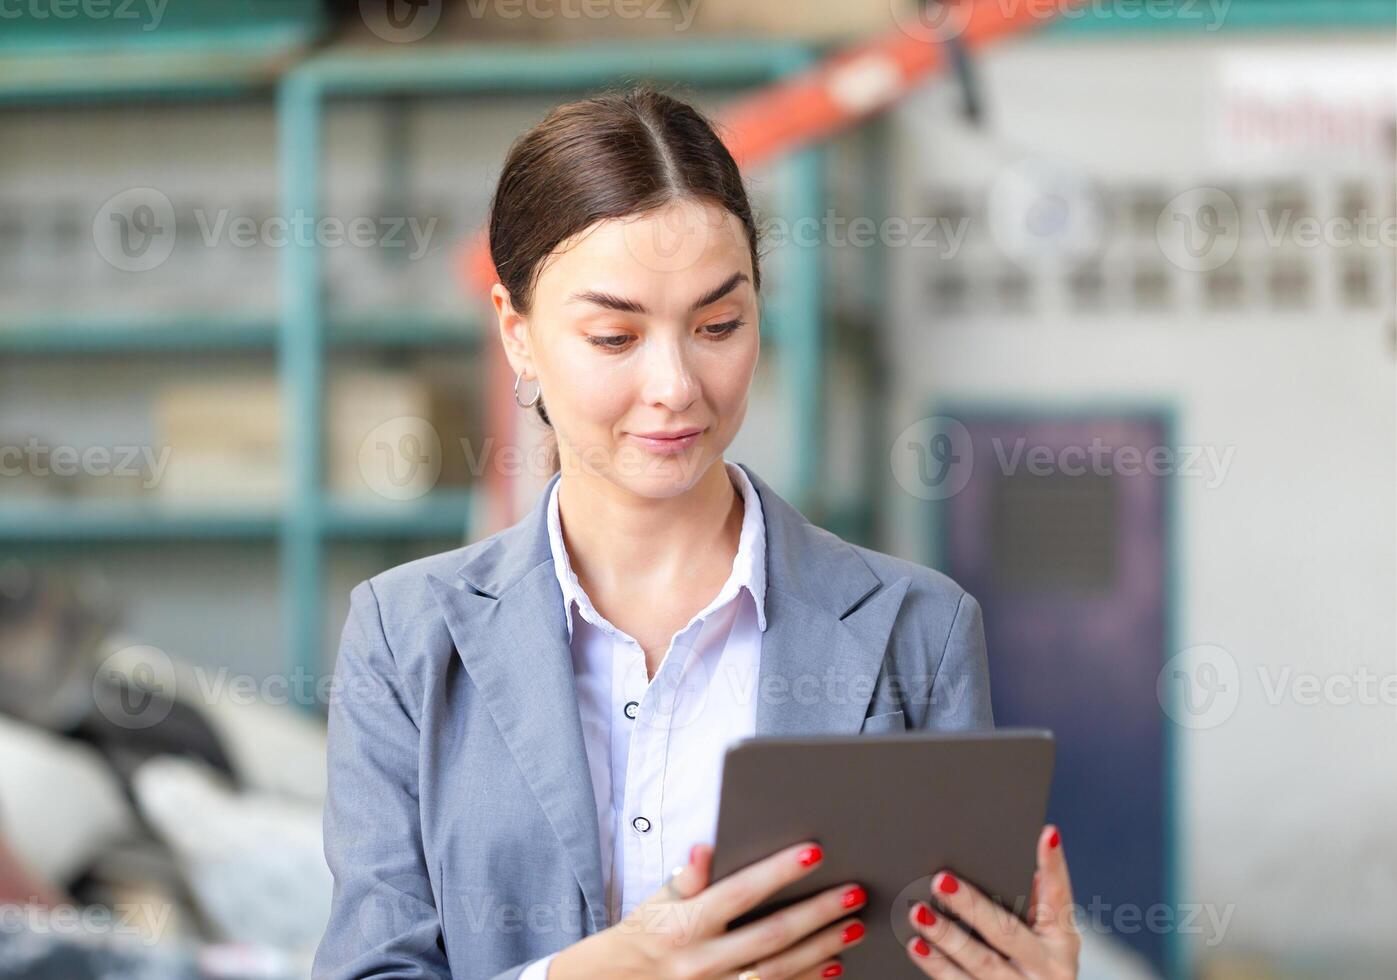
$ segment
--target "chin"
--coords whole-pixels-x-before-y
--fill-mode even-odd
[[[705,464],[697,455],[686,454],[674,456],[665,456],[646,454],[637,467],[632,460],[619,462],[615,473],[615,482],[639,496],[654,498],[663,498],[677,496],[688,491],[717,459],[709,459]]]

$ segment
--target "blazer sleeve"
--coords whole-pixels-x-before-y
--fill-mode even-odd
[[[939,730],[988,730],[994,728],[986,645],[981,607],[969,593],[961,592],[931,685],[931,708],[925,715],[923,728]]]
[[[378,601],[370,581],[354,587],[335,668],[328,719],[328,788],[323,818],[324,853],[334,880],[329,921],[311,967],[314,980],[386,980],[400,978],[451,980],[436,905],[423,852],[418,800],[418,730],[416,706],[402,681],[382,627]],[[516,980],[526,963],[497,974],[492,980]]]

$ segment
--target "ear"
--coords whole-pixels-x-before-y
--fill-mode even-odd
[[[502,345],[512,370],[526,380],[536,379],[537,375],[534,367],[527,318],[520,314],[514,309],[509,292],[501,283],[496,282],[491,289],[491,298],[497,317]]]

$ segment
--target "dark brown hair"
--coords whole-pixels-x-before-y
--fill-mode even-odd
[[[647,83],[560,105],[512,144],[491,203],[488,228],[490,253],[500,281],[508,290],[515,310],[526,316],[532,307],[537,276],[544,261],[559,244],[598,221],[647,213],[682,198],[705,199],[727,210],[743,223],[751,251],[755,290],[760,294],[759,233],[738,166],[710,121],[690,104]],[[535,409],[545,424],[551,425],[541,398]]]

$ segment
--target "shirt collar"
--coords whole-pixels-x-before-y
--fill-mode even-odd
[[[737,553],[730,575],[713,600],[689,622],[704,618],[734,598],[745,587],[753,598],[759,630],[765,631],[767,626],[765,611],[766,565],[766,534],[764,517],[759,496],[744,470],[735,463],[724,461],[725,468],[743,496],[744,512]],[[573,633],[572,611],[575,604],[589,622],[608,632],[618,632],[594,608],[572,569],[562,535],[558,495],[560,480],[555,482],[548,502],[547,521],[549,541],[556,575],[564,600],[569,640]]]

